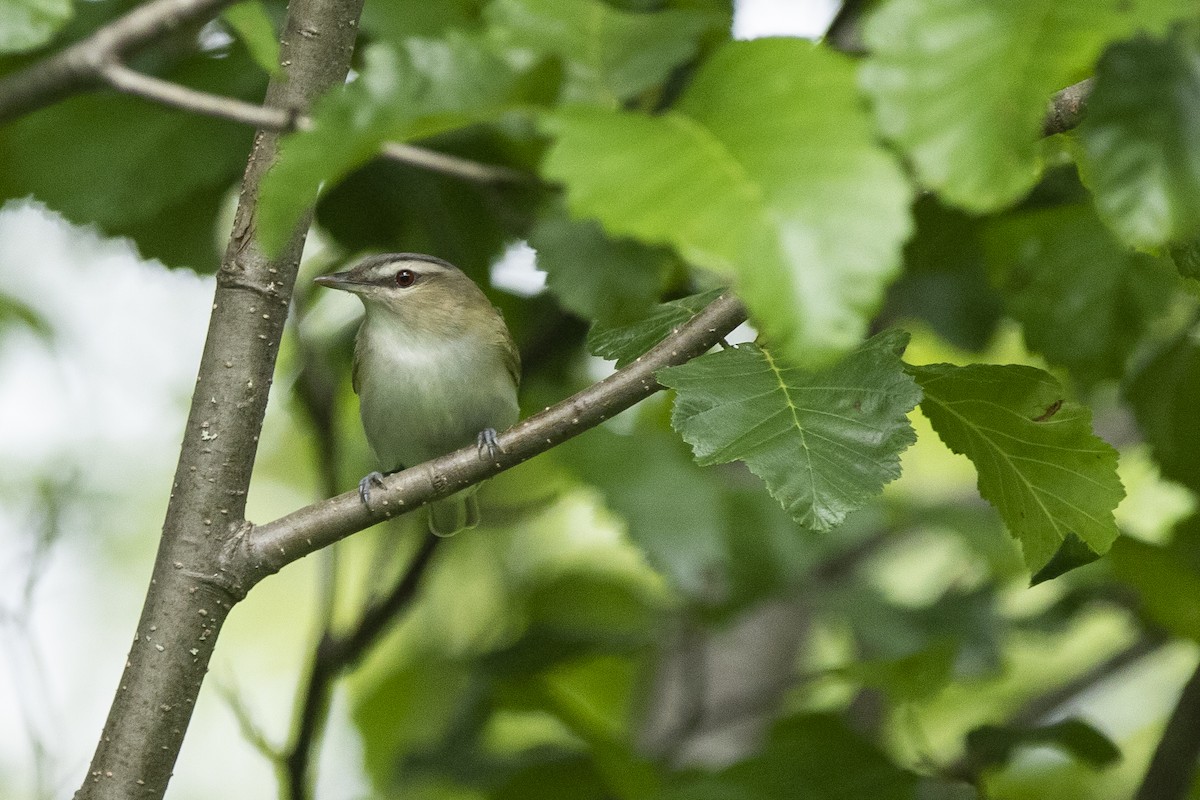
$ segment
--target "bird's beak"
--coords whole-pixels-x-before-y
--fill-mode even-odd
[[[357,281],[351,280],[349,276],[350,272],[340,272],[316,277],[313,282],[320,286],[330,288],[350,291],[354,291],[355,287],[362,285]]]

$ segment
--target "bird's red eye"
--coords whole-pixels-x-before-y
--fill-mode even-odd
[[[397,285],[401,288],[406,288],[412,286],[416,281],[417,276],[414,271],[407,269],[401,269],[396,273],[395,280]]]

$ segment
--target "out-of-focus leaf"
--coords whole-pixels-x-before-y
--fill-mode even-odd
[[[216,269],[217,257],[214,210],[242,172],[254,132],[243,125],[164,108],[137,98],[107,93],[77,95],[0,127],[0,199],[32,195],[78,224],[95,223],[109,235],[132,235],[145,256],[160,258],[172,266],[189,266],[202,270]],[[266,79],[241,48],[233,48],[222,58],[191,56],[165,76],[172,80],[226,96],[259,100]]]
[[[578,106],[556,112],[545,124],[557,138],[543,166],[547,176],[567,185],[569,206],[575,215],[599,219],[611,234],[670,244],[689,262],[733,277],[756,322],[783,356],[800,365],[827,364],[859,342],[898,264],[901,244],[911,230],[907,206],[912,191],[891,157],[876,144],[853,82],[852,65],[845,57],[798,39],[776,38],[726,44],[707,60],[672,110],[654,117]]]
[[[53,332],[48,322],[35,310],[18,299],[4,294],[0,294],[0,337],[10,329],[18,326],[23,327],[44,339],[51,339]]]
[[[1185,278],[1200,279],[1200,238],[1192,238],[1170,248],[1170,255],[1180,274]]]
[[[1075,534],[1097,553],[1105,553],[1119,534],[1112,512],[1125,493],[1116,472],[1117,452],[1091,432],[1091,410],[1068,401],[1059,382],[1043,371],[1028,366],[975,364],[964,367],[937,364],[910,368],[925,395],[920,407],[941,439],[952,451],[968,456],[978,470],[980,494],[997,508],[1013,536],[1021,542],[1026,564],[1034,574],[1047,565],[1070,533]]]
[[[626,521],[630,538],[644,550],[651,565],[663,572],[680,592],[709,606],[721,602],[728,589],[729,558],[724,539],[724,522],[720,501],[720,482],[697,468],[675,436],[641,423],[635,436],[621,436],[600,428],[561,448],[569,468],[604,492],[607,505]]]
[[[587,345],[590,352],[597,356],[615,361],[618,368],[628,365],[709,304],[723,292],[724,288],[717,288],[696,295],[692,295],[655,306],[638,321],[623,325],[603,322],[596,323],[588,334]]]
[[[856,662],[843,669],[843,673],[867,686],[880,689],[900,702],[925,700],[929,698],[946,686],[953,677],[954,662],[958,653],[958,644],[950,639],[944,639],[923,650],[898,659]]]
[[[980,220],[940,204],[931,196],[918,200],[914,208],[916,233],[905,247],[905,271],[889,289],[884,311],[887,321],[899,322],[908,317],[921,318],[948,342],[968,350],[979,351],[988,343],[1002,312],[1001,298],[989,282],[985,264]]]
[[[1018,199],[1033,186],[1041,170],[1039,141],[1048,101],[1054,92],[1086,76],[1105,45],[1145,27],[1161,27],[1173,17],[1194,13],[1185,0],[1148,0],[1140,3],[1098,0],[888,0],[869,18],[864,33],[870,53],[862,72],[862,84],[873,99],[877,119],[884,135],[898,143],[912,160],[921,183],[937,191],[948,202],[973,211],[992,211]]]
[[[652,248],[634,240],[609,238],[599,224],[591,220],[573,221],[562,215],[544,215],[530,232],[529,243],[537,252],[538,267],[547,273],[547,285],[566,309],[587,320],[596,320],[620,325],[642,317],[658,299],[666,272],[671,264],[671,253],[664,248]]]
[[[0,0],[0,45],[0,53],[9,53],[29,51],[48,43],[61,28],[71,19],[73,12],[71,0]]]
[[[1163,314],[1177,279],[1161,259],[1127,250],[1115,240],[1088,205],[1046,209],[1007,216],[989,225],[986,238],[988,258],[998,284],[1003,288],[1009,313],[1023,324],[1027,345],[1054,363],[1066,367],[1084,383],[1123,375],[1126,361],[1153,319]]]
[[[730,24],[727,15],[690,10],[662,10],[655,13],[632,13],[618,10],[599,0],[496,0],[487,8],[487,20],[506,43],[561,58],[567,68],[562,97],[563,102],[594,102],[615,105],[663,81],[673,68],[695,56],[700,38],[713,29]]]
[[[1200,36],[1194,27],[1176,31],[1167,41],[1140,38],[1111,47],[1100,62],[1080,135],[1086,159],[1084,173],[1095,194],[1097,206],[1106,223],[1127,243],[1137,247],[1151,247],[1186,240],[1200,231],[1200,120],[1194,112],[1200,101]]]
[[[916,438],[906,416],[920,399],[920,392],[899,361],[909,336],[895,329],[876,335],[834,366],[816,373],[781,364],[770,352],[750,344],[703,356],[683,365],[658,371],[659,382],[677,392],[672,424],[692,447],[699,464],[708,465],[741,460],[766,483],[769,491],[800,524],[819,530],[831,529],[881,491],[883,485],[899,476],[899,456]]]
[[[222,18],[225,22],[242,41],[258,65],[269,74],[273,75],[279,71],[280,51],[279,38],[271,18],[261,0],[246,0],[226,8],[222,13]]]
[[[1193,516],[1179,524],[1170,543],[1164,546],[1153,545],[1128,537],[1123,537],[1116,542],[1109,557],[1114,575],[1118,581],[1136,589],[1140,598],[1140,611],[1175,636],[1200,642],[1200,516]]]
[[[1168,344],[1131,376],[1125,391],[1142,432],[1164,477],[1181,483],[1195,490],[1200,490],[1200,423],[1196,399],[1200,397],[1200,332],[1189,331]]]
[[[916,776],[894,764],[876,747],[851,731],[840,721],[829,715],[803,715],[788,718],[777,723],[763,751],[758,755],[717,772],[676,774],[661,800],[792,800],[799,797],[808,800],[912,800],[917,782]]]
[[[329,187],[377,155],[383,142],[428,137],[493,117],[518,101],[519,73],[476,38],[459,34],[440,40],[407,39],[400,50],[380,45],[367,48],[360,79],[324,97],[314,108],[312,129],[294,134],[284,139],[280,160],[264,180],[258,210],[258,236],[270,250],[282,246],[306,207],[312,204],[322,183]]]
[[[411,37],[440,38],[452,30],[473,31],[482,25],[483,11],[489,0],[440,0],[434,3],[427,0],[373,0],[364,5],[361,23],[362,30],[374,39],[382,40],[398,46]]]
[[[1120,760],[1121,752],[1115,743],[1102,732],[1082,719],[1073,718],[1043,726],[1025,727],[985,725],[970,731],[966,739],[968,755],[972,765],[977,770],[1006,764],[1018,748],[1024,746],[1050,746],[1065,752],[1078,761],[1097,769],[1111,766]]]

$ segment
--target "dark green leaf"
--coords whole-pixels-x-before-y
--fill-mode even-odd
[[[530,232],[528,241],[537,252],[537,266],[547,273],[547,285],[566,309],[585,319],[621,325],[643,317],[658,300],[665,275],[671,264],[671,255],[665,248],[650,248],[634,240],[609,238],[595,221],[573,221],[562,215],[545,213]]]
[[[1088,205],[1053,208],[1008,216],[988,227],[987,252],[995,278],[1004,291],[1009,313],[1023,324],[1027,345],[1053,363],[1065,366],[1082,382],[1122,376],[1127,360],[1151,322],[1163,314],[1177,280],[1167,264],[1152,256],[1128,251],[1115,240]]]
[[[1013,536],[1021,542],[1026,563],[1031,572],[1037,573],[1051,560],[1069,534],[1074,533],[1097,553],[1105,553],[1119,534],[1112,513],[1125,494],[1116,472],[1117,452],[1091,432],[1091,411],[1066,399],[1062,387],[1051,375],[1029,366],[976,364],[963,367],[940,364],[910,368],[925,394],[920,407],[944,443],[954,452],[966,455],[976,466],[980,494],[997,508]]]
[[[1188,239],[1200,231],[1200,120],[1195,111],[1200,102],[1200,43],[1195,29],[1177,31],[1167,42],[1142,38],[1112,46],[1101,61],[1080,134],[1086,159],[1084,173],[1094,191],[1099,212],[1123,240],[1134,247],[1150,247]]]
[[[985,266],[980,220],[937,203],[932,196],[921,198],[915,205],[916,234],[905,247],[905,271],[889,289],[885,309],[886,320],[899,323],[906,318],[916,317],[925,321],[941,336],[956,346],[975,351],[983,349],[989,341],[1001,315],[1002,305],[1000,296],[990,284]]]
[[[974,729],[967,736],[968,758],[976,769],[1005,765],[1019,746],[1050,746],[1065,752],[1077,760],[1096,769],[1111,766],[1120,760],[1121,752],[1110,738],[1093,726],[1080,719],[1072,718],[1048,725],[1033,727],[1000,726],[988,725]]]
[[[1046,565],[1031,576],[1030,585],[1035,586],[1046,581],[1056,578],[1072,570],[1096,561],[1100,556],[1073,532],[1069,532],[1062,543],[1058,550]]]
[[[765,482],[770,492],[800,524],[823,531],[842,523],[846,515],[877,495],[885,484],[899,476],[899,456],[916,438],[906,415],[920,399],[920,392],[898,359],[908,341],[907,334],[894,330],[880,333],[825,371],[810,372],[780,364],[771,353],[751,343],[704,356],[682,366],[659,370],[659,382],[677,392],[672,424],[693,448],[697,460],[702,466],[741,460]]]
[[[880,689],[896,700],[902,702],[928,699],[946,686],[954,676],[954,666],[959,644],[951,639],[944,639],[923,650],[901,658],[890,660],[860,661],[845,668],[842,672],[857,681],[867,686]]]
[[[411,37],[439,38],[456,29],[466,31],[478,29],[482,24],[483,9],[489,0],[440,0],[434,3],[427,0],[374,0],[364,5],[361,24],[363,30],[373,38],[386,41],[398,46]]]
[[[1200,397],[1200,343],[1195,332],[1188,332],[1168,344],[1132,375],[1125,391],[1144,436],[1150,446],[1164,477],[1182,483],[1195,490],[1200,490],[1200,417],[1197,411],[1196,398]]]
[[[987,0],[889,0],[868,21],[864,33],[871,54],[863,68],[862,82],[874,101],[877,120],[885,135],[899,144],[912,160],[922,184],[935,190],[948,202],[976,212],[993,210],[1014,202],[1033,186],[1041,170],[1041,132],[1048,101],[1054,92],[1086,76],[1105,44],[1146,26],[1161,25],[1173,16],[1192,13],[1186,0],[1133,3],[1122,0]]]
[[[587,344],[589,351],[597,356],[615,361],[618,368],[628,365],[705,307],[723,292],[724,288],[717,288],[655,306],[638,321],[625,325],[599,322],[593,326],[588,335]]]
[[[760,754],[718,772],[677,775],[662,796],[662,800],[829,800],[912,800],[917,782],[916,776],[898,767],[873,745],[849,730],[836,718],[826,715],[804,715],[787,718],[776,724],[766,746]]]
[[[826,364],[859,342],[899,261],[900,247],[910,230],[908,205],[911,189],[890,156],[876,145],[854,84],[852,64],[844,57],[799,39],[776,38],[726,44],[702,66],[676,107],[656,117],[579,106],[563,110],[546,121],[557,139],[543,166],[548,177],[566,184],[572,213],[600,220],[611,234],[670,244],[689,262],[733,277],[761,330],[796,364]]]
[[[22,52],[37,48],[49,42],[60,29],[71,19],[73,12],[71,0],[0,0],[0,45],[0,53]]]
[[[1193,238],[1170,247],[1170,255],[1179,273],[1184,277],[1194,279],[1200,279],[1200,238]]]
[[[630,13],[617,10],[600,0],[496,0],[487,9],[487,19],[507,43],[559,58],[566,64],[566,75],[562,97],[563,102],[591,102],[615,107],[625,100],[662,82],[676,66],[694,57],[700,37],[715,28],[730,24],[726,15],[696,11],[666,10],[655,13]]]

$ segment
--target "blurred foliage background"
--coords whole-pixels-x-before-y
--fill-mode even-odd
[[[1198,654],[1200,575],[1197,260],[1200,219],[1200,18],[1185,0],[884,0],[831,6],[826,37],[732,41],[729,0],[367,0],[352,81],[317,105],[312,129],[289,137],[257,211],[262,240],[281,242],[312,191],[323,186],[251,492],[250,518],[261,522],[354,485],[371,468],[348,375],[358,311],[351,300],[314,293],[305,280],[375,251],[419,251],[447,258],[475,277],[503,311],[522,351],[524,414],[557,402],[623,363],[703,304],[694,295],[732,282],[753,316],[729,348],[662,376],[668,391],[484,485],[481,528],[434,544],[418,519],[401,518],[362,533],[271,578],[231,618],[173,794],[246,793],[269,777],[285,797],[523,798],[1126,798],[1135,793]],[[58,796],[76,780],[101,719],[148,570],[202,330],[209,275],[217,268],[252,130],[105,92],[75,95],[0,128],[0,411],[4,417],[5,642],[7,714],[0,796]],[[131,61],[135,68],[201,89],[258,103],[274,64],[282,3],[254,0],[159,42]],[[13,21],[0,22],[0,75],[18,69],[128,11],[128,0],[9,0]],[[506,170],[476,181],[378,157],[382,145],[399,140]],[[1083,126],[1044,138],[1042,124],[1054,91],[1095,75]],[[880,439],[859,448],[858,411]],[[755,432],[791,408],[765,446]]]

